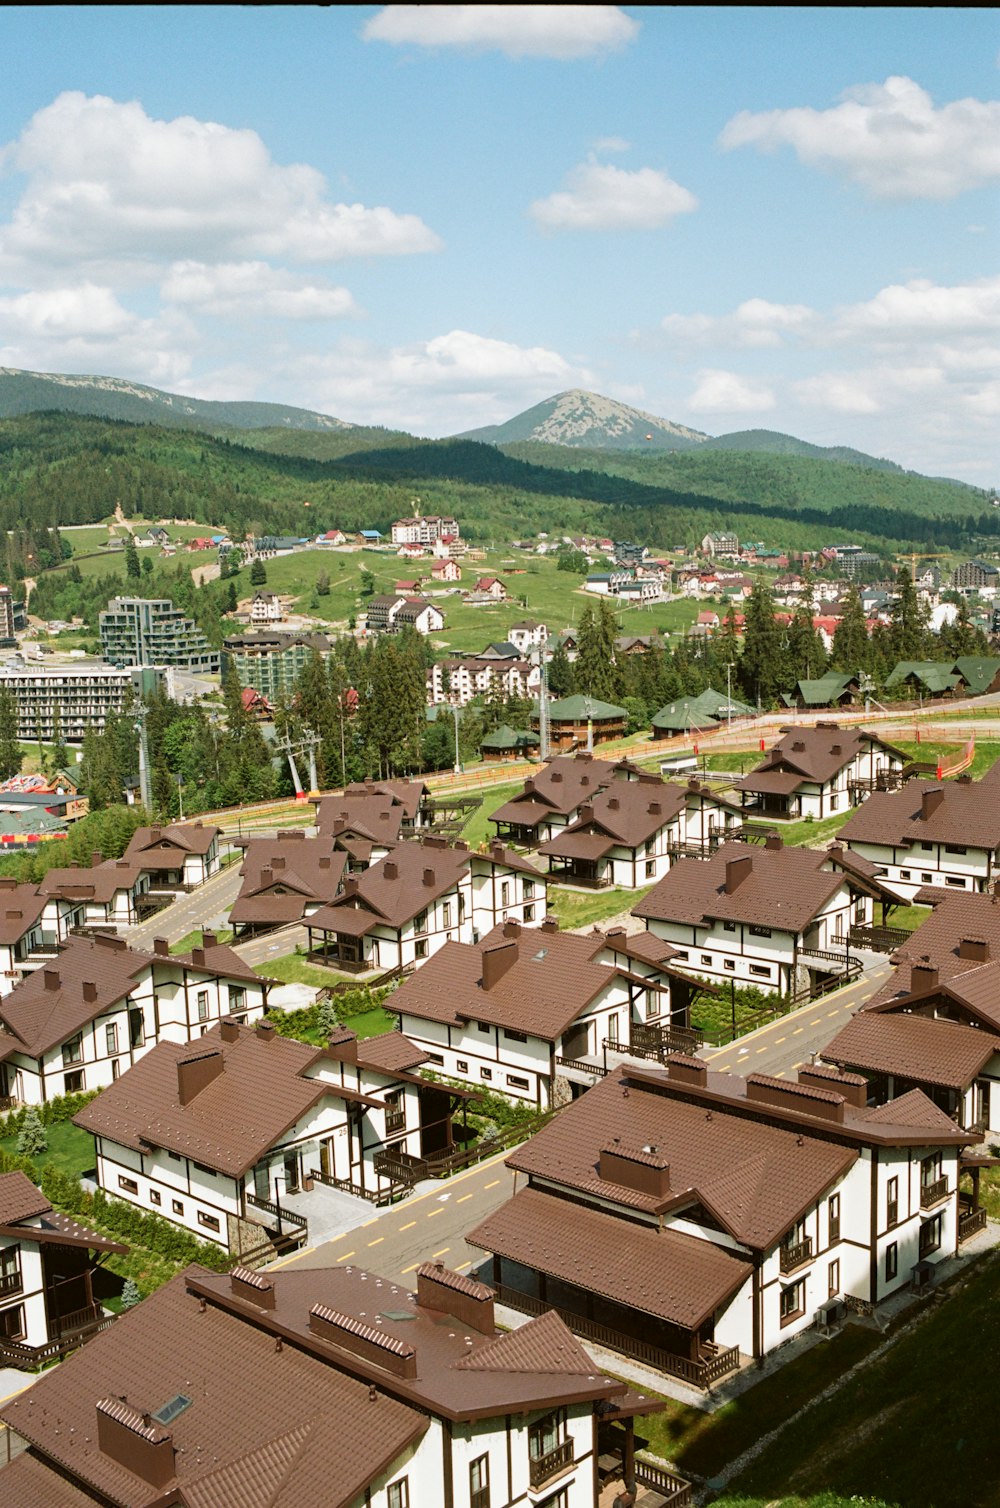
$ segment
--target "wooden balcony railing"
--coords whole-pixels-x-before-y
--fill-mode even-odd
[[[538,1487],[574,1463],[574,1441],[569,1437],[553,1449],[541,1456],[531,1459],[529,1465],[529,1479],[531,1487]]]
[[[792,1272],[812,1259],[812,1237],[807,1237],[796,1243],[780,1246],[780,1271],[785,1274]]]
[[[942,1201],[949,1193],[947,1176],[942,1176],[931,1183],[921,1186],[920,1201],[922,1209],[927,1209]]]
[[[965,1212],[959,1215],[958,1232],[958,1239],[960,1243],[967,1240],[980,1231],[985,1229],[987,1224],[987,1211],[983,1208]]]
[[[23,1283],[22,1273],[18,1270],[10,1273],[0,1275],[0,1297],[7,1297],[22,1291]]]
[[[634,1465],[635,1479],[638,1484],[649,1488],[658,1494],[663,1501],[665,1508],[686,1508],[693,1502],[693,1488],[691,1483],[665,1468],[655,1463],[649,1462],[637,1454]]]
[[[248,1193],[245,1198],[248,1210],[255,1210],[270,1215],[280,1223],[284,1223],[304,1229],[307,1227],[307,1218],[270,1200]]]

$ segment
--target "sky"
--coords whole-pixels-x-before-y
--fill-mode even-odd
[[[112,376],[204,398],[271,400],[435,437],[497,422],[565,389],[583,387],[711,435],[758,427],[889,457],[905,467],[989,487],[1000,484],[1000,12],[994,9],[519,6],[8,7],[0,13],[0,366]]]

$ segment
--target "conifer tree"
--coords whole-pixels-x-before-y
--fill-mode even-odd
[[[23,756],[18,736],[18,714],[16,701],[12,692],[6,687],[0,687],[0,780],[6,780],[20,773]]]

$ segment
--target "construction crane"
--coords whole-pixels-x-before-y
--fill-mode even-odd
[[[904,552],[896,557],[899,561],[910,561],[911,575],[911,580],[915,582],[917,562],[923,560],[936,560],[945,558],[947,552],[926,552],[922,553],[912,552]]]

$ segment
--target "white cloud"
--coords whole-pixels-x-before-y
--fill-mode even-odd
[[[733,372],[717,369],[703,369],[697,375],[697,386],[689,401],[691,411],[702,413],[739,414],[765,412],[775,407],[776,397],[770,388]]]
[[[928,280],[913,280],[903,285],[891,285],[882,289],[870,300],[836,310],[832,323],[832,333],[836,339],[858,339],[880,344],[971,337],[978,340],[986,331],[1000,331],[1000,276],[969,283],[949,286],[936,285]]]
[[[623,153],[631,150],[631,143],[622,137],[614,136],[600,137],[594,142],[593,151],[599,155]]]
[[[85,373],[106,373],[160,385],[181,382],[190,369],[192,351],[197,345],[197,333],[183,314],[143,318],[123,307],[111,289],[91,284],[32,291],[0,298],[0,315],[4,338],[0,353],[0,364],[30,370],[49,370]]]
[[[726,150],[751,144],[767,152],[789,144],[805,165],[828,169],[861,186],[874,198],[946,200],[1000,178],[1000,102],[966,98],[936,108],[929,93],[908,77],[892,76],[882,84],[860,85],[845,92],[839,105],[822,111],[807,107],[758,112],[742,111],[730,120],[721,133],[720,143]]]
[[[759,298],[743,301],[732,313],[723,316],[695,315],[690,316],[668,315],[661,322],[660,329],[672,344],[736,348],[778,346],[787,335],[801,335],[812,326],[818,316],[808,306],[778,304]]]
[[[636,38],[640,24],[615,5],[387,5],[367,22],[361,34],[365,40],[428,47],[455,47],[472,52],[499,51],[513,59],[542,58],[566,61],[620,49]]]
[[[173,264],[161,286],[161,296],[165,302],[224,319],[274,318],[296,320],[322,320],[360,314],[350,290],[318,280],[295,274],[260,261],[218,264],[184,261]]]
[[[323,175],[305,164],[275,164],[258,133],[183,116],[168,122],[151,119],[138,102],[124,103],[69,91],[36,113],[19,138],[2,149],[0,167],[27,176],[27,185],[9,224],[0,229],[0,254],[8,265],[39,272],[68,265],[141,269],[172,260],[243,260],[264,256],[311,262],[327,262],[355,256],[397,255],[436,250],[441,242],[418,217],[384,208],[331,202]]]
[[[691,212],[698,206],[695,196],[660,171],[648,167],[630,171],[590,159],[574,168],[567,176],[567,188],[532,203],[529,212],[539,225],[546,230],[621,230],[649,229],[661,226],[676,214]]]

